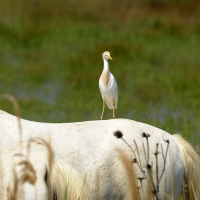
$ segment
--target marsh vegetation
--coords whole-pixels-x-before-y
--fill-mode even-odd
[[[0,54],[0,91],[8,93],[16,97],[21,107],[22,117],[30,120],[48,122],[66,122],[96,120],[100,118],[102,102],[98,86],[98,80],[102,70],[102,59],[100,54],[106,50],[110,51],[114,60],[110,63],[110,67],[118,82],[119,88],[119,103],[117,111],[117,117],[131,119],[151,124],[172,133],[180,132],[195,144],[199,142],[200,120],[200,62],[199,55],[200,40],[199,1],[144,1],[140,4],[129,0],[119,1],[110,0],[105,2],[99,1],[86,1],[76,0],[60,1],[53,0],[45,1],[35,0],[23,1],[2,0],[0,8],[0,41],[1,45]],[[13,109],[7,101],[0,99],[1,109],[13,113]],[[105,109],[105,118],[111,118],[111,110]]]

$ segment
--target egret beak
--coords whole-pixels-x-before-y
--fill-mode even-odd
[[[109,56],[107,57],[111,60],[113,60],[111,56]]]

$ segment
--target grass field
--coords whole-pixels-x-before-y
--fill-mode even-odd
[[[194,144],[198,144],[200,140],[200,58],[200,35],[199,4],[197,0],[193,3],[185,1],[179,5],[153,4],[136,5],[127,0],[122,2],[108,1],[107,4],[100,1],[88,1],[86,4],[80,0],[63,2],[50,0],[48,4],[31,0],[28,5],[25,0],[13,6],[12,1],[3,1],[5,5],[0,8],[1,13],[0,28],[0,92],[10,94],[16,97],[19,102],[23,118],[30,120],[49,122],[68,122],[92,120],[98,120],[101,114],[102,102],[98,86],[98,80],[101,73],[103,64],[101,54],[106,50],[110,51],[114,60],[110,62],[110,67],[118,82],[119,88],[119,102],[117,112],[117,118],[127,118],[151,124],[172,133],[181,133]],[[0,109],[14,113],[11,104],[5,100],[0,99]],[[105,118],[109,119],[113,113],[106,108]]]

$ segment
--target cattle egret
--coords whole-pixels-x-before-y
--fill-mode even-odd
[[[103,101],[103,107],[101,117],[100,119],[103,119],[103,117],[105,106],[105,102],[108,107],[108,108],[113,110],[113,118],[115,118],[115,109],[117,109],[118,97],[118,87],[117,82],[115,78],[111,72],[110,73],[108,61],[109,59],[112,60],[111,55],[110,57],[110,52],[106,51],[102,54],[104,65],[104,67],[102,73],[99,80],[99,86]]]

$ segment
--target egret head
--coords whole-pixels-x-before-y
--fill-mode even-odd
[[[112,60],[113,60],[110,55],[110,52],[106,51],[102,54],[102,57],[107,60],[111,59]]]

